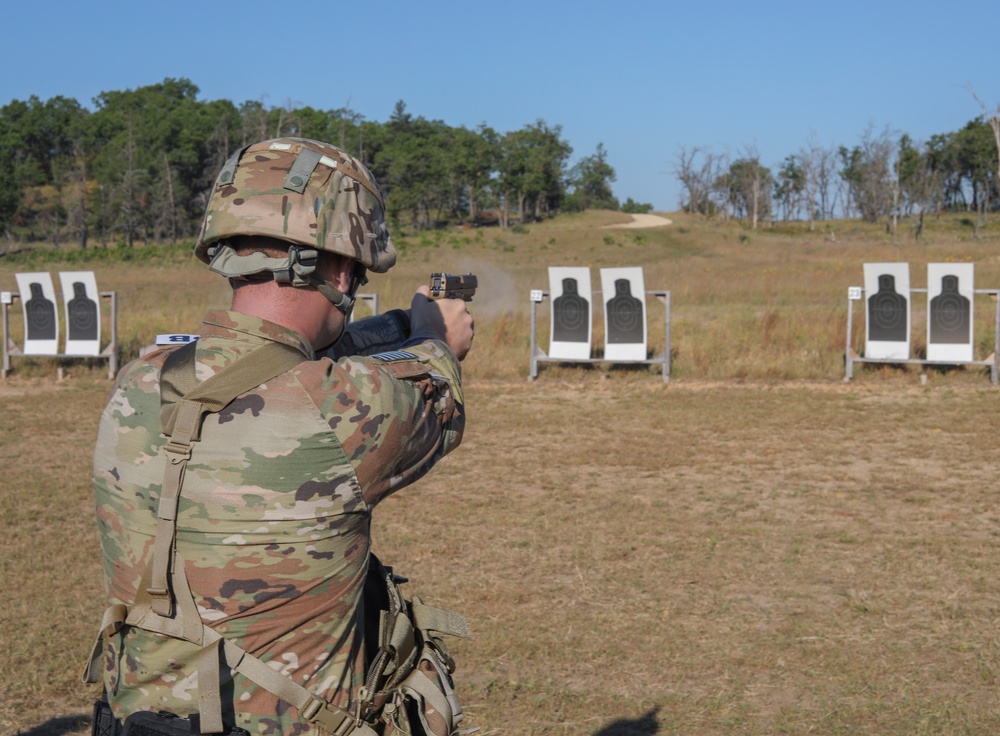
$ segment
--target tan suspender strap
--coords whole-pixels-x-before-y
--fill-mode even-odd
[[[239,395],[292,368],[309,358],[297,348],[286,344],[273,342],[265,345],[231,364],[206,380],[185,395],[183,399],[200,403],[203,407],[202,414],[218,412]],[[163,433],[169,436],[173,434],[179,402],[168,415],[163,427]],[[200,422],[192,438],[197,441],[200,431]]]
[[[409,658],[416,648],[416,642],[414,629],[409,617],[401,611],[396,614],[392,623],[390,645],[396,654],[396,663],[404,661]]]
[[[147,586],[140,585],[140,592],[129,618],[144,628],[188,640],[202,647],[196,661],[198,677],[200,724],[203,733],[220,733],[223,729],[220,688],[219,636],[203,623],[188,584],[185,571],[176,551],[176,525],[180,494],[193,443],[199,439],[203,415],[221,410],[241,394],[290,369],[308,357],[295,347],[279,343],[269,343],[229,365],[199,385],[195,378],[196,343],[180,349],[167,358],[161,377],[161,423],[169,439],[162,450],[166,459],[163,484],[157,512],[157,528],[152,560],[144,578],[150,578]],[[143,589],[148,597],[148,605],[140,599]],[[183,398],[176,397],[183,390]]]
[[[176,522],[180,491],[188,461],[191,455],[191,443],[201,421],[202,405],[183,398],[179,404],[174,415],[174,432],[163,449],[166,459],[164,476],[157,514],[157,528],[154,547],[151,584],[148,592],[152,599],[153,611],[162,616],[172,616],[173,604],[169,583],[175,548]]]
[[[116,604],[107,608],[103,615],[101,624],[89,659],[85,666],[82,676],[83,682],[90,684],[100,681],[100,669],[99,664],[103,647],[104,638],[117,632],[126,621],[128,609],[124,604]]]
[[[463,616],[455,612],[423,604],[418,597],[411,605],[411,611],[416,628],[422,631],[432,631],[461,638],[469,638],[470,634],[467,621]]]
[[[165,422],[163,407],[171,407],[185,395],[196,388],[198,384],[196,373],[195,358],[197,346],[197,341],[193,341],[171,352],[165,360],[160,373],[161,425]]]
[[[281,343],[268,343],[226,367],[202,383],[190,388],[189,379],[194,376],[195,350],[197,343],[190,343],[171,354],[164,365],[166,380],[161,398],[161,420],[164,432],[170,439],[163,448],[166,459],[163,485],[159,502],[151,584],[148,590],[154,612],[162,616],[173,616],[173,597],[170,590],[171,568],[175,551],[176,520],[181,486],[191,452],[191,443],[199,438],[203,414],[219,411],[239,395],[292,368],[307,357],[297,348]],[[189,388],[182,399],[170,402],[179,387]]]
[[[363,723],[358,724],[354,716],[346,710],[325,702],[287,676],[282,674],[230,641],[222,639],[227,665],[261,687],[294,707],[302,718],[319,725],[334,736],[353,734],[360,736],[374,736],[375,732]],[[221,639],[217,632],[205,627],[206,640]],[[199,671],[199,684],[202,676]]]
[[[219,642],[214,642],[205,646],[200,650],[196,662],[199,698],[200,730],[203,734],[221,733],[224,729],[221,710],[219,651]]]

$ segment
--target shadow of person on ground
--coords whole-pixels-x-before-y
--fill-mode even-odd
[[[621,719],[606,726],[594,734],[594,736],[654,736],[660,732],[660,723],[658,717],[658,706],[637,719]]]
[[[79,714],[75,715],[56,717],[25,731],[19,731],[17,736],[65,736],[80,733],[90,733],[91,718],[89,714]]]

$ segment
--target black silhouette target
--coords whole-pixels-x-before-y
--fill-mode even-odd
[[[97,304],[87,296],[85,284],[81,282],[73,282],[73,289],[74,295],[67,305],[68,323],[68,340],[98,340],[98,311]]]
[[[958,292],[958,276],[947,275],[942,278],[942,292],[930,300],[930,330],[929,341],[933,343],[950,344],[966,344],[970,342],[970,331],[971,315],[970,300]]]
[[[874,341],[903,342],[907,341],[908,333],[908,306],[906,298],[895,291],[895,278],[890,274],[881,274],[878,278],[879,288],[876,294],[872,295],[868,300],[869,339]]]
[[[631,288],[629,279],[615,279],[615,285],[616,295],[607,302],[608,342],[616,344],[644,343],[644,315],[643,304],[641,300],[631,295]]]
[[[563,278],[563,294],[553,301],[553,331],[552,340],[560,342],[589,342],[590,310],[589,302],[578,293],[578,281],[574,278]]]
[[[56,319],[55,304],[44,296],[43,285],[33,281],[29,286],[31,295],[25,304],[27,332],[26,339],[31,340],[55,340],[57,325]]]

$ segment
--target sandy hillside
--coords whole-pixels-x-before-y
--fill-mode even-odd
[[[671,220],[662,216],[653,214],[631,214],[632,222],[603,226],[607,228],[650,228],[663,226],[672,224]]]

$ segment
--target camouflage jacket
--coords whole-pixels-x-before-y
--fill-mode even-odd
[[[203,620],[212,628],[330,702],[349,708],[364,675],[363,635],[358,605],[366,572],[371,510],[381,499],[419,478],[460,442],[465,420],[458,362],[445,344],[431,339],[406,347],[418,360],[383,360],[377,357],[318,358],[300,336],[285,327],[234,312],[212,311],[206,317],[196,353],[196,370],[200,381],[268,341],[286,342],[303,350],[303,363],[236,399],[220,413],[207,415],[183,482],[177,525],[177,548]],[[119,375],[101,420],[94,460],[95,498],[109,604],[134,602],[139,580],[152,557],[157,502],[164,473],[160,419],[159,372],[169,351],[156,351],[126,366]],[[104,656],[104,685],[118,717],[140,709],[167,710],[183,716],[199,711],[193,645],[129,627],[124,635],[109,637]],[[237,673],[222,688],[225,715],[254,734],[297,735],[316,731],[290,708]]]

